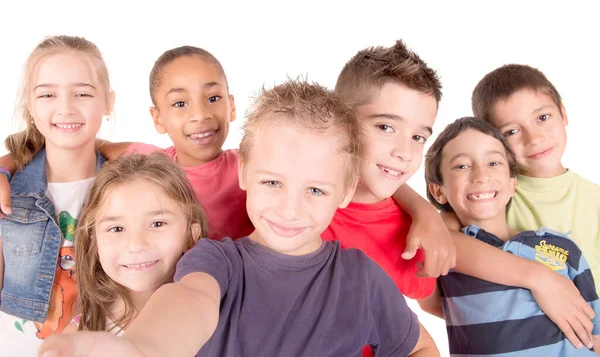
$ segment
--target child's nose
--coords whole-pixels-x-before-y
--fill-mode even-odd
[[[281,210],[280,214],[287,220],[296,220],[300,218],[302,213],[302,199],[301,195],[293,193],[289,193],[284,195],[282,199],[281,206]]]
[[[540,130],[536,128],[531,128],[526,130],[525,131],[524,135],[525,133],[526,143],[528,145],[534,145],[538,143],[542,140],[544,136],[541,130]]]
[[[146,250],[149,246],[149,244],[146,238],[143,234],[137,233],[135,234],[131,234],[128,238],[127,247],[127,251],[133,253],[142,251]]]
[[[489,173],[487,169],[486,168],[482,168],[474,167],[472,173],[473,171],[473,181],[477,183],[484,183],[489,181],[490,179]]]
[[[59,114],[65,117],[74,114],[75,110],[74,102],[72,97],[68,96],[63,96],[62,100],[60,102]]]
[[[190,121],[196,121],[200,122],[210,118],[210,111],[201,103],[193,106],[193,110],[191,115],[190,117]]]
[[[392,150],[391,154],[394,158],[398,158],[403,161],[411,161],[413,157],[411,150],[411,144],[410,140],[399,140],[395,145]]]

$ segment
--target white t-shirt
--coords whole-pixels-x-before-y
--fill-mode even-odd
[[[63,330],[77,313],[76,309],[75,256],[73,249],[75,229],[80,212],[87,196],[88,190],[94,178],[65,183],[48,183],[47,194],[53,203],[62,234],[62,243],[59,255],[59,264],[57,264],[55,279],[52,290],[49,309],[46,321],[43,323],[33,322],[0,312],[0,357],[22,357],[37,356],[39,347],[43,339]]]

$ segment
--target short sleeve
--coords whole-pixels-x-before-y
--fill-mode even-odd
[[[175,283],[187,275],[198,272],[206,273],[214,278],[219,285],[222,299],[229,287],[232,277],[232,272],[239,272],[243,270],[241,258],[235,245],[229,238],[218,241],[207,239],[202,239],[180,259],[177,265],[174,279]]]
[[[371,307],[371,345],[375,356],[408,356],[418,342],[420,332],[420,328],[417,316],[412,312],[406,303],[405,299],[389,276],[375,263],[371,262],[369,266],[372,284],[370,289]]]

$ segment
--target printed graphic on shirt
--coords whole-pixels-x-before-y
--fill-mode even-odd
[[[59,218],[59,225],[64,238],[66,240],[70,242],[74,242],[76,224],[77,220],[70,215],[68,211],[62,211],[59,215],[58,220]]]
[[[76,300],[77,300],[75,267],[74,236],[77,220],[71,216],[68,212],[62,211],[58,216],[60,228],[64,238],[63,245],[59,252],[58,262],[52,289],[49,310],[45,322],[41,323],[35,322],[37,331],[36,335],[39,339],[43,339],[60,332],[70,323],[72,317],[76,312]]]
[[[536,254],[536,260],[540,262],[555,271],[566,269],[566,263],[569,253],[569,251],[557,246],[552,244],[548,244],[545,240],[541,240],[539,244],[535,246]]]

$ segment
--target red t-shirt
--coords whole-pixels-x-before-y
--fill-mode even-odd
[[[249,235],[254,229],[246,210],[246,192],[240,189],[238,179],[238,150],[226,150],[215,159],[203,165],[190,167],[182,167],[195,191],[199,201],[204,210],[208,223],[208,238],[219,240],[225,237],[235,239]],[[155,151],[160,151],[176,161],[176,147],[170,147],[166,149],[143,143],[134,143],[127,148],[127,153],[133,153],[148,154]]]
[[[363,204],[351,202],[346,209],[338,209],[328,229],[322,234],[322,238],[329,241],[334,240],[340,240],[342,248],[359,248],[382,267],[393,280],[403,295],[413,299],[421,299],[430,295],[434,290],[436,283],[436,279],[430,278],[420,278],[415,275],[417,270],[416,263],[424,260],[423,250],[418,250],[416,256],[410,260],[405,260],[401,257],[406,245],[406,240],[412,221],[409,215],[394,203],[393,199],[389,198],[383,201],[373,204]]]

